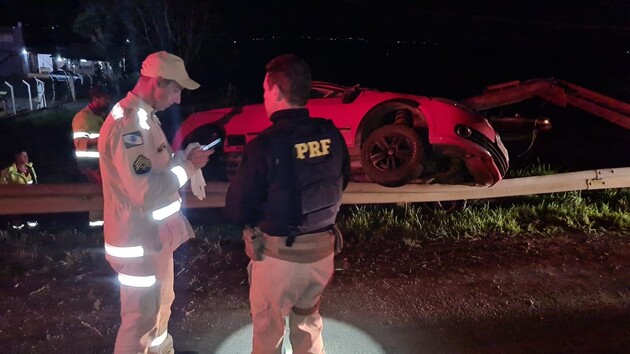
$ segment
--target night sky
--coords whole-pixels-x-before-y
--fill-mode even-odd
[[[358,82],[370,86],[416,93],[432,93],[457,98],[470,94],[481,86],[497,82],[543,76],[557,76],[621,96],[627,94],[618,82],[627,79],[630,55],[630,0],[610,0],[582,1],[578,0],[530,1],[479,0],[421,1],[392,0],[386,1],[362,0],[219,0],[211,2],[211,11],[220,21],[208,30],[212,36],[200,54],[191,65],[191,71],[200,78],[204,88],[215,89],[233,83],[247,96],[259,95],[258,77],[266,61],[278,54],[291,51],[302,55],[312,64],[315,78],[351,85]],[[72,23],[84,3],[76,0],[45,1],[41,0],[0,0],[2,7],[1,25],[13,25],[22,20],[29,46],[54,43],[59,46],[86,40],[72,31]]]
[[[444,0],[413,1],[399,0],[378,1],[372,0],[290,0],[216,0],[211,7],[217,15],[225,18],[234,25],[231,29],[236,34],[259,34],[263,31],[280,32],[294,30],[308,32],[362,32],[366,34],[391,36],[398,35],[416,35],[420,32],[430,31],[429,26],[438,26],[440,30],[460,32],[480,31],[484,28],[495,28],[498,32],[505,27],[523,30],[524,36],[529,31],[543,30],[554,31],[565,29],[572,30],[609,31],[627,35],[630,30],[630,0],[560,0],[548,1],[534,0],[517,2],[498,0]],[[29,28],[30,33],[46,33],[52,27],[65,36],[73,36],[72,21],[85,2],[74,0],[0,0],[2,11],[0,25],[14,25],[19,20]]]
[[[525,80],[543,77],[556,77],[630,103],[630,0],[546,0],[513,1],[505,0],[429,0],[425,1],[385,0],[217,0],[209,3],[215,22],[206,28],[208,36],[201,52],[187,63],[191,76],[202,85],[201,89],[186,93],[185,106],[201,110],[225,104],[227,98],[234,98],[239,105],[262,101],[261,83],[264,76],[264,64],[276,55],[292,52],[304,57],[310,64],[314,79],[349,85],[357,84],[390,91],[449,98],[457,100],[479,94],[488,85],[515,80]],[[77,41],[89,42],[72,31],[72,23],[86,2],[71,0],[0,0],[1,7],[0,25],[13,26],[19,21],[23,23],[28,45],[51,44],[61,47]],[[569,135],[571,142],[593,139],[582,126],[572,123],[577,110],[573,110],[568,125],[578,129]],[[554,129],[542,139],[561,131],[561,115],[553,111]],[[542,103],[533,110],[545,113],[549,106]],[[139,52],[134,63],[140,63],[145,54]],[[178,119],[172,119],[171,131],[177,126]],[[133,60],[129,58],[129,66],[133,69]],[[111,0],[113,4],[126,0]],[[584,119],[593,119],[587,113]]]

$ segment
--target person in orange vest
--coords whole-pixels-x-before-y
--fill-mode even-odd
[[[201,150],[198,143],[190,143],[184,151],[173,152],[155,113],[166,109],[173,104],[179,104],[183,89],[195,90],[201,85],[189,78],[182,58],[161,50],[150,55],[143,61],[139,81],[127,96],[114,105],[101,130],[98,145],[103,186],[104,208],[104,244],[106,258],[116,272],[120,286],[121,322],[114,349],[114,354],[143,353],[173,353],[173,340],[167,330],[174,296],[173,251],[194,235],[191,225],[180,211],[182,201],[178,192],[189,180],[196,196],[205,183],[201,174],[201,184],[195,182],[213,150]]]
[[[89,183],[102,184],[99,166],[97,145],[99,134],[105,118],[108,113],[112,98],[110,93],[105,89],[99,86],[92,86],[89,91],[89,95],[91,99],[90,103],[75,115],[72,122],[73,140],[75,147],[75,153],[79,169],[86,178]],[[103,213],[100,211],[89,211],[89,227],[99,227],[103,225]]]
[[[112,100],[111,94],[106,90],[99,86],[94,86],[90,88],[89,93],[91,99],[90,103],[75,115],[72,122],[73,138],[78,166],[81,172],[87,179],[91,183],[101,183],[101,178],[99,169],[97,145],[99,134],[105,118],[109,112],[109,108]]]

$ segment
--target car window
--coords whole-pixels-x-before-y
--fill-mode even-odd
[[[310,98],[316,98],[314,99],[320,98],[324,98],[325,94],[325,93],[319,90],[313,89],[311,89]]]
[[[310,98],[329,98],[340,97],[343,93],[335,90],[330,90],[322,88],[312,88],[311,91]]]

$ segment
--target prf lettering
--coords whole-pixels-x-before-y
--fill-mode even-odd
[[[299,143],[294,145],[297,155],[297,159],[305,159],[306,157],[310,158],[327,155],[329,154],[329,150],[331,139],[325,139],[317,141],[311,141],[304,143]]]

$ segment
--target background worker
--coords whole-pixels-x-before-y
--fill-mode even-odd
[[[267,72],[263,83],[265,108],[273,124],[246,145],[244,159],[228,189],[226,204],[227,211],[234,221],[247,225],[243,233],[247,253],[252,260],[248,269],[250,277],[250,304],[253,323],[253,353],[280,353],[285,330],[285,317],[289,315],[290,339],[293,353],[323,353],[322,319],[318,311],[322,293],[332,277],[334,269],[333,261],[335,240],[333,230],[342,195],[350,176],[349,154],[343,137],[330,120],[310,117],[305,105],[310,95],[311,83],[311,72],[306,62],[295,55],[284,55],[271,60],[266,67]]]
[[[90,183],[101,183],[101,178],[99,170],[98,151],[97,146],[100,130],[108,113],[112,99],[111,94],[106,90],[99,86],[92,86],[89,91],[90,103],[75,115],[72,122],[73,138],[75,149],[75,154],[79,169]]]
[[[29,161],[29,157],[27,152],[23,150],[18,150],[14,155],[14,161],[12,164],[0,171],[0,184],[25,185],[38,184],[37,175],[33,166],[33,163]],[[15,229],[21,229],[26,226],[31,227],[36,227],[38,223],[33,216],[26,215],[22,216],[11,216],[6,218],[1,223],[9,225]]]
[[[0,172],[0,184],[37,184],[37,177],[32,162],[29,162],[28,152],[21,150],[14,154],[14,162]]]
[[[182,58],[162,51],[149,55],[143,62],[139,79],[132,91],[114,106],[102,127],[98,145],[103,185],[104,207],[104,239],[106,258],[117,273],[120,286],[121,322],[116,341],[114,353],[174,353],[173,341],[167,330],[174,296],[173,283],[173,251],[194,235],[191,225],[180,211],[182,203],[178,191],[205,166],[213,150],[202,151],[197,144],[191,144],[184,150],[174,154],[162,130],[155,112],[164,110],[173,104],[180,104],[182,89],[197,89],[200,85],[188,77]],[[194,194],[199,191],[191,181]]]
[[[85,177],[89,183],[101,185],[101,176],[99,168],[99,156],[97,146],[100,130],[109,111],[112,98],[110,93],[101,86],[92,86],[89,91],[89,95],[91,99],[90,103],[75,115],[72,122],[73,140],[75,147],[75,154],[78,168]],[[103,225],[103,215],[102,211],[89,211],[89,227],[97,227]]]

